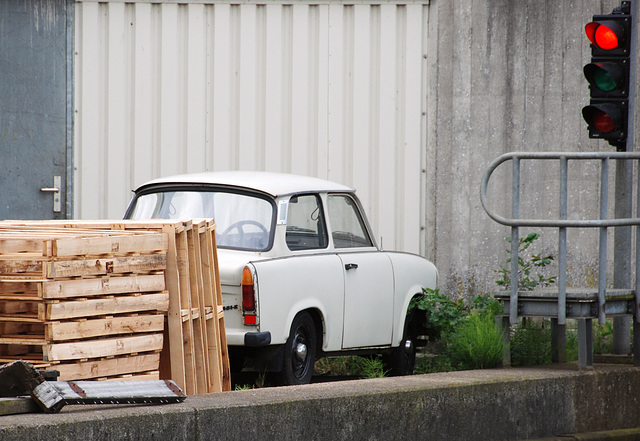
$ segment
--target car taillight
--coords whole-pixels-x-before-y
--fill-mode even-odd
[[[242,303],[244,323],[246,325],[253,325],[257,324],[255,292],[253,278],[252,274],[249,268],[245,267],[243,271],[242,282]]]

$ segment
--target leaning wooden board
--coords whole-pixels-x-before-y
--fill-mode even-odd
[[[230,374],[215,239],[215,225],[212,219],[195,219],[184,221],[152,220],[148,221],[10,221],[0,222],[0,233],[5,229],[24,228],[44,232],[49,229],[61,229],[99,234],[106,231],[116,235],[118,231],[127,233],[165,234],[167,238],[167,249],[164,273],[165,285],[169,295],[164,347],[160,361],[160,378],[172,379],[189,394],[230,390]],[[62,274],[74,266],[82,269],[89,274],[109,264],[112,270],[135,263],[128,262],[97,260],[93,266],[85,259],[85,263],[77,262],[54,266],[50,265],[44,270],[52,274]],[[137,268],[149,268],[154,265],[153,259],[138,257]],[[10,252],[15,252],[18,248],[14,243]],[[141,239],[143,246],[146,240]]]

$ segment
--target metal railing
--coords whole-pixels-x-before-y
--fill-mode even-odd
[[[613,227],[636,226],[636,256],[640,256],[640,181],[638,174],[640,170],[640,152],[590,152],[586,153],[546,152],[531,153],[513,152],[500,156],[491,163],[482,180],[480,195],[482,206],[489,216],[498,223],[511,227],[511,261],[509,295],[509,323],[518,322],[518,275],[519,227],[527,227],[558,228],[559,234],[558,252],[557,303],[557,323],[564,326],[567,316],[566,304],[567,298],[566,282],[567,260],[567,228],[596,228],[600,229],[599,240],[599,259],[597,300],[598,308],[597,317],[600,324],[604,323],[606,319],[607,279],[606,275],[607,263],[607,229]],[[520,169],[522,160],[554,160],[560,162],[559,203],[559,219],[520,219],[520,212]],[[588,219],[582,220],[568,219],[568,174],[569,162],[576,160],[594,160],[600,162],[600,210],[599,219]],[[609,168],[611,160],[631,160],[637,163],[635,179],[638,183],[636,194],[637,199],[636,218],[608,218],[609,190]],[[512,160],[512,209],[511,217],[507,218],[493,212],[489,207],[487,201],[487,190],[492,173],[502,164]],[[640,278],[636,277],[633,292],[635,296],[634,314],[636,318],[636,322],[640,322],[638,307],[640,303]],[[640,271],[640,259],[636,258],[635,274]],[[634,198],[630,193],[628,198]]]

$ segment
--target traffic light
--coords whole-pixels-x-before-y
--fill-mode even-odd
[[[628,111],[630,87],[630,56],[631,34],[632,28],[630,11],[631,5],[630,1],[621,1],[621,7],[615,8],[610,15],[594,15],[592,21],[585,26],[585,32],[591,44],[592,57],[590,63],[584,66],[584,75],[590,86],[590,104],[582,109],[583,116],[588,125],[590,138],[605,139],[619,150],[625,150],[628,127]]]

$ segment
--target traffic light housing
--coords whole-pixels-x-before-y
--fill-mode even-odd
[[[585,32],[591,44],[592,57],[590,63],[584,66],[584,75],[590,85],[590,104],[582,109],[583,116],[588,125],[590,138],[603,139],[616,146],[618,150],[625,150],[628,127],[628,113],[630,86],[630,53],[632,28],[630,10],[631,6],[630,1],[622,1],[620,7],[614,9],[612,13],[607,15],[594,15],[592,21],[585,26]]]

